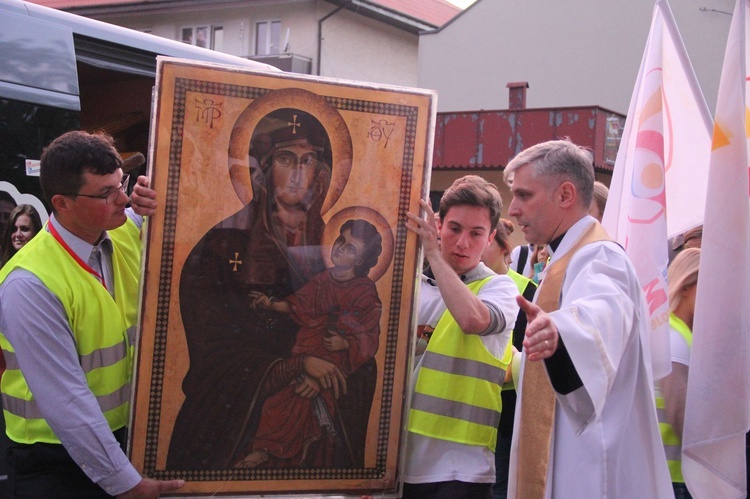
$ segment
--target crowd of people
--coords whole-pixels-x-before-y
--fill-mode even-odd
[[[403,461],[403,498],[689,497],[680,468],[681,441],[700,250],[699,232],[687,233],[669,269],[671,374],[659,381],[652,378],[644,298],[633,265],[600,224],[607,196],[606,186],[595,181],[591,154],[568,140],[552,140],[523,150],[504,169],[512,197],[505,220],[499,189],[476,174],[459,178],[444,192],[436,214],[428,201],[421,201],[421,213],[409,213],[406,227],[419,237],[427,266],[421,278],[417,310],[420,338],[411,379]],[[108,135],[69,131],[51,143],[41,157],[41,186],[52,213],[44,228],[34,207],[21,204],[11,212],[0,248],[0,345],[8,368],[0,382],[7,436],[10,489],[14,497],[156,497],[182,488],[183,480],[160,481],[141,476],[125,456],[139,284],[143,217],[154,214],[158,202],[146,176],[139,176],[130,194],[122,160]],[[331,252],[331,267],[296,257],[297,276],[317,265],[318,271],[280,291],[281,301],[252,287],[253,280],[223,283],[217,293],[235,289],[249,315],[302,324],[289,339],[291,356],[272,353],[253,362],[266,403],[257,407],[256,427],[238,426],[231,442],[203,438],[199,425],[223,418],[219,405],[199,421],[185,411],[177,420],[168,467],[185,470],[202,458],[199,468],[249,467],[311,459],[314,466],[336,466],[333,439],[327,447],[322,422],[349,416],[345,392],[369,392],[351,403],[371,402],[377,371],[365,369],[377,350],[381,304],[367,272],[378,262],[382,247],[378,230],[365,220],[350,220],[343,225]],[[253,178],[268,183],[268,190],[245,209],[267,228],[291,219],[301,200],[289,200],[287,219],[278,214],[285,194],[278,169],[286,161],[309,168],[309,189],[325,171],[318,171],[319,159],[302,160],[311,151],[325,152],[312,136],[289,142],[267,133],[254,142]],[[367,313],[332,337],[327,317],[342,313],[317,299],[322,293],[350,308],[366,295]],[[224,343],[242,331],[207,324],[198,306],[186,324],[193,347],[207,341],[209,329]],[[308,218],[305,232],[284,231],[285,248],[304,247],[297,239],[320,240],[319,226]],[[191,255],[191,266],[210,266],[212,245],[201,241]],[[220,224],[205,236],[206,241],[237,237],[235,224]],[[202,370],[185,402],[206,408],[199,390],[210,370]],[[305,415],[294,431],[277,424],[283,413]],[[529,244],[512,248],[508,238],[517,226]],[[191,272],[187,264],[184,280],[196,279],[182,294],[204,290]],[[312,431],[322,443],[315,452],[301,441]],[[191,358],[192,376],[208,360]],[[226,355],[249,355],[248,349],[229,348]],[[348,465],[363,462],[349,448]],[[370,373],[358,386],[355,373]],[[226,397],[243,397],[242,387]]]

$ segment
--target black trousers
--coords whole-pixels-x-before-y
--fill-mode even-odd
[[[672,482],[673,488],[675,495],[675,499],[692,499],[692,495],[689,492],[687,488],[685,483],[678,483]]]
[[[111,498],[99,485],[91,481],[71,457],[63,445],[39,443],[29,445],[10,442],[7,451],[8,482],[11,498],[18,499],[58,498],[62,499],[95,498]],[[124,428],[113,433],[124,450],[127,438],[127,430]]]
[[[441,482],[420,484],[414,484],[404,483],[403,495],[403,499],[492,499],[492,483],[472,483],[457,481],[445,481]]]

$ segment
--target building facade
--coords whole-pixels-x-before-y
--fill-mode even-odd
[[[106,22],[230,54],[271,64],[283,70],[307,74],[405,86],[417,86],[417,59],[420,32],[436,29],[462,11],[445,0],[330,0],[169,0],[159,1],[109,0],[35,0],[36,3]]]

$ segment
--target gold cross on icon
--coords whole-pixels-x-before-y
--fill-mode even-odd
[[[292,122],[288,122],[287,124],[292,127],[292,134],[296,134],[297,130],[297,127],[301,127],[301,123],[297,122],[297,116],[299,115],[294,114],[293,116],[293,120]]]
[[[237,267],[238,265],[242,265],[242,260],[239,260],[238,257],[239,253],[235,251],[234,255],[234,259],[230,258],[229,260],[229,264],[233,264],[233,272],[235,272],[238,270]]]

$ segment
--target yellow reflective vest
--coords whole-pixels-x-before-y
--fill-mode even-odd
[[[659,423],[662,439],[667,459],[672,482],[679,483],[685,482],[681,469],[681,440],[674,432],[672,427],[668,422],[666,417],[665,402],[661,391],[657,386],[656,391],[656,404]],[[692,348],[692,333],[686,323],[672,313],[669,318],[670,327],[678,332],[685,341],[690,349]]]
[[[114,300],[99,280],[82,268],[48,231],[44,230],[35,238],[0,271],[0,284],[14,268],[21,268],[34,273],[60,301],[66,313],[74,338],[79,359],[89,387],[95,396],[104,415],[113,431],[126,426],[129,414],[130,384],[133,366],[134,327],[137,316],[137,291],[139,283],[141,246],[139,229],[129,217],[125,225],[109,232],[113,245]],[[8,366],[0,383],[7,435],[14,441],[25,444],[61,443],[43,417],[20,369],[12,346],[0,331],[0,344]]]
[[[534,293],[527,294],[527,288],[530,284],[535,291],[538,286],[533,280],[517,272],[512,269],[508,269],[507,276],[513,280],[521,295],[530,301],[533,297]],[[511,341],[514,345],[516,342],[515,336],[516,332],[512,330],[511,335]],[[515,345],[520,351],[521,345]],[[519,315],[523,313],[523,311],[519,311]]]
[[[516,285],[520,293],[524,293],[525,290],[529,283],[533,283],[532,279],[522,275],[512,269],[508,269],[508,271],[506,275],[512,279]]]
[[[512,356],[510,340],[501,360],[496,358],[485,347],[480,336],[463,333],[452,315],[446,310],[439,321],[428,343],[417,378],[409,418],[409,431],[434,438],[472,445],[486,446],[494,452],[497,438],[497,428],[502,408],[501,397],[501,387]],[[468,288],[476,295],[491,277],[468,284]]]

